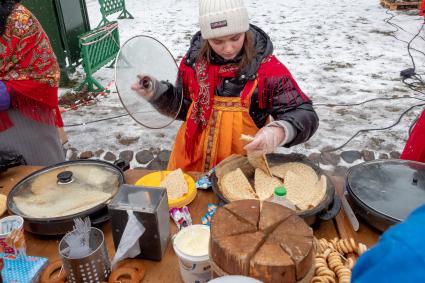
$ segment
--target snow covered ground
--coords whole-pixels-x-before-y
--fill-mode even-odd
[[[398,40],[391,35],[408,42],[417,32],[423,20],[415,13],[388,11],[379,5],[379,0],[344,0],[306,1],[245,0],[252,23],[262,28],[270,35],[275,47],[275,54],[289,68],[303,90],[314,102],[320,118],[320,127],[312,139],[305,144],[289,149],[281,149],[285,152],[294,151],[306,153],[316,152],[327,146],[336,147],[343,143],[358,130],[388,126],[395,122],[404,110],[422,101],[409,98],[375,101],[360,106],[340,107],[327,107],[322,104],[355,103],[374,98],[424,97],[409,89],[401,82],[399,72],[413,66],[407,51],[407,43]],[[179,61],[186,51],[192,34],[197,30],[198,0],[126,0],[127,9],[136,18],[132,20],[119,20],[119,30],[121,43],[135,35],[143,34],[155,37],[170,49],[172,53]],[[103,149],[117,153],[126,149],[136,151],[152,148],[171,149],[175,135],[181,123],[177,122],[162,130],[150,130],[142,127],[127,116],[117,119],[80,126],[66,127],[70,145],[79,151]],[[423,107],[418,107],[402,119],[400,124],[389,130],[361,134],[343,149],[367,149],[377,152],[401,151],[407,137],[408,128]],[[92,121],[125,113],[116,93],[111,93],[93,105],[64,113],[63,117],[66,125]],[[96,27],[101,17],[97,0],[86,0],[92,28]],[[114,80],[114,69],[103,68],[94,75],[105,87]],[[418,74],[425,72],[425,55],[412,50]],[[411,46],[425,53],[424,30]],[[392,15],[397,15],[390,21],[405,29],[400,31],[383,21]],[[75,77],[80,77],[83,71],[80,67]],[[112,21],[117,15],[109,16]],[[61,88],[61,93],[69,91]],[[128,145],[128,140],[135,141]]]

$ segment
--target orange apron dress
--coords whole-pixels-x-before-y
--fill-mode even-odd
[[[249,113],[251,97],[257,86],[257,81],[252,84],[248,84],[244,87],[252,88],[246,98],[246,103],[241,102],[241,97],[225,97],[215,96],[213,102],[212,113],[207,125],[199,136],[199,140],[195,143],[194,156],[192,161],[185,152],[185,137],[187,122],[183,123],[178,132],[174,146],[168,164],[168,170],[174,170],[180,168],[184,171],[191,171],[206,172],[231,154],[245,154],[244,144],[240,139],[241,134],[251,135],[254,136],[258,130]],[[192,110],[194,102],[189,109],[187,117],[188,118]]]

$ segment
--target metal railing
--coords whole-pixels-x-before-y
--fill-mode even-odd
[[[103,26],[95,29],[79,36],[79,40],[81,52],[83,67],[86,74],[85,80],[75,90],[80,91],[83,87],[87,85],[87,90],[91,92],[98,92],[106,90],[102,85],[93,78],[93,74],[102,67],[114,60],[120,48],[118,28],[118,22],[111,22]]]
[[[99,0],[101,15],[102,13],[102,19],[98,26],[99,27],[108,23],[110,23],[106,16],[119,12],[121,12],[118,17],[118,19],[124,19],[126,18],[131,19],[135,18],[126,10],[125,1],[126,0]]]

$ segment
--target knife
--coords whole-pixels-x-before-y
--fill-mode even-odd
[[[340,197],[342,206],[352,226],[354,231],[358,231],[359,229],[359,222],[352,209],[345,196],[345,194],[348,192],[344,192]]]

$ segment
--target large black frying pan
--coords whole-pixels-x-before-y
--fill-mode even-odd
[[[104,161],[96,160],[76,160],[74,161],[67,161],[43,168],[30,174],[15,185],[10,192],[7,199],[7,206],[10,213],[22,216],[24,219],[24,229],[29,232],[42,235],[60,235],[65,234],[73,229],[74,222],[73,218],[81,218],[90,217],[91,222],[93,225],[97,225],[109,220],[109,217],[107,207],[107,202],[101,203],[83,211],[73,214],[64,216],[45,218],[33,217],[24,214],[19,210],[14,201],[14,196],[21,195],[30,189],[30,186],[34,180],[36,178],[53,170],[64,168],[68,168],[75,165],[96,166],[103,168],[112,172],[118,177],[117,187],[115,193],[121,185],[125,182],[123,172],[129,168],[129,163],[122,160],[119,160],[113,164]],[[59,179],[61,174],[58,174]]]
[[[274,153],[267,155],[267,159],[270,166],[280,165],[281,164],[291,162],[298,162],[303,163],[313,168],[319,176],[321,175],[325,175],[327,179],[327,187],[324,199],[315,207],[309,210],[299,212],[298,215],[304,219],[309,226],[317,223],[317,219],[324,220],[328,220],[334,218],[339,212],[341,205],[341,201],[335,194],[335,188],[330,178],[323,172],[324,171],[305,156],[300,154],[276,154]],[[212,188],[216,195],[219,201],[219,205],[223,205],[229,202],[222,194],[218,186],[218,179],[216,175],[211,174]]]
[[[347,174],[345,188],[348,193],[348,200],[356,213],[371,225],[381,231],[385,231],[391,226],[405,220],[408,215],[415,209],[425,203],[425,163],[403,160],[391,159],[389,160],[376,160],[359,164],[350,168]]]

